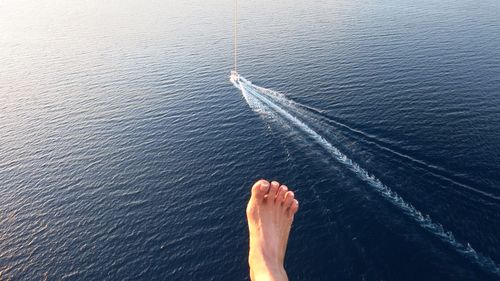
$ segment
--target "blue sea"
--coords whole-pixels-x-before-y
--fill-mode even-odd
[[[500,280],[500,0],[399,0],[238,1],[238,72],[247,79],[241,90],[230,84],[229,73],[232,68],[234,0],[136,1],[0,0],[0,280],[249,280],[247,259],[248,239],[245,210],[251,184],[259,178],[278,180],[292,188],[301,204],[291,232],[285,267],[291,280]]]

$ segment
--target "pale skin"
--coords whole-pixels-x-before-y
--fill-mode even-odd
[[[294,193],[288,190],[288,187],[275,181],[259,180],[252,186],[251,196],[246,209],[250,238],[249,262],[250,272],[250,277],[252,281],[288,281],[287,273],[284,268],[284,259],[289,235],[294,216],[297,211],[299,206],[298,202],[294,197]]]

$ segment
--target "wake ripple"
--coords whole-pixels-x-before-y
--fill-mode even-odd
[[[445,181],[474,193],[495,204],[499,204],[500,196],[494,193],[478,189],[453,176],[449,175],[447,171],[441,167],[427,163],[423,160],[415,158],[392,147],[380,140],[375,136],[367,133],[327,116],[323,110],[296,102],[287,98],[284,94],[268,89],[251,84],[254,88],[271,98],[275,101],[293,108],[301,114],[306,116],[328,126],[332,124],[340,127],[352,133],[362,137],[362,141],[375,145],[378,148],[414,164],[414,167],[424,171],[438,179]]]
[[[276,102],[269,98],[270,93],[285,105],[293,105],[297,103],[288,99],[283,94],[264,88],[253,85],[251,82],[240,76],[241,81],[240,84],[242,94],[252,110],[258,113],[270,114],[276,118],[280,117],[290,122],[317,142],[337,160],[343,164],[360,178],[374,188],[379,194],[401,210],[416,222],[423,228],[438,237],[458,252],[462,254],[471,261],[477,264],[482,268],[500,277],[500,267],[489,257],[485,256],[473,249],[469,243],[465,242],[461,242],[456,239],[451,231],[446,230],[441,224],[432,220],[429,215],[425,215],[414,207],[386,185],[359,165],[354,162],[322,136],[297,117],[291,114]]]

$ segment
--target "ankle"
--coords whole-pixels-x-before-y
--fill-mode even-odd
[[[284,281],[288,280],[286,272],[284,268],[283,263],[281,263],[276,260],[271,259],[267,259],[263,257],[256,257],[251,253],[249,257],[249,263],[251,275],[251,281]]]
[[[283,267],[279,268],[265,268],[259,267],[258,269],[254,269],[250,266],[250,271],[251,281],[286,281],[288,280],[286,272]]]

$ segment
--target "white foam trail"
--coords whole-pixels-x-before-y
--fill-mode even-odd
[[[424,161],[405,154],[390,148],[381,143],[376,136],[371,135],[324,115],[324,111],[310,106],[299,103],[289,99],[283,94],[272,90],[257,86],[252,84],[252,87],[256,89],[280,104],[285,105],[292,108],[300,114],[326,125],[330,122],[347,130],[356,134],[360,135],[380,149],[381,149],[413,163],[420,169],[424,170],[435,177],[461,187],[471,192],[473,192],[485,199],[488,199],[495,203],[500,202],[500,196],[491,193],[483,190],[478,189],[457,180],[447,175],[445,170],[441,167],[429,164]]]
[[[287,111],[266,96],[267,91],[273,92],[274,96],[279,98],[279,102],[290,105],[296,103],[286,98],[283,94],[275,92],[271,90],[255,86],[251,82],[240,76],[240,83],[242,94],[252,109],[259,113],[266,113],[276,117],[280,116],[290,122],[317,142],[337,160],[343,164],[360,178],[374,188],[380,194],[390,202],[399,208],[422,227],[436,236],[473,262],[496,275],[500,277],[500,267],[490,258],[479,253],[473,249],[469,243],[463,243],[457,240],[451,231],[447,231],[441,224],[433,221],[429,216],[422,213],[374,176],[354,162],[322,136],[298,118]],[[274,112],[267,111],[274,110]]]

